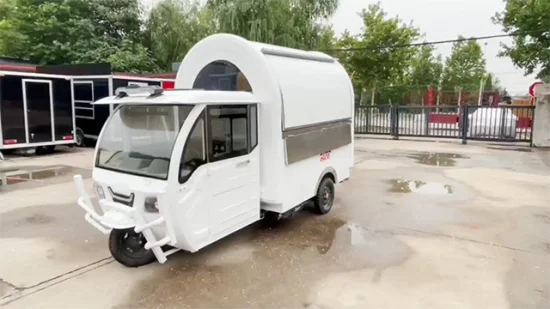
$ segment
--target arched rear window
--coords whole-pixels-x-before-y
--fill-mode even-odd
[[[204,67],[199,73],[193,85],[193,89],[213,90],[236,91],[247,91],[252,92],[251,87],[245,75],[233,64],[230,62],[221,60],[212,62]]]

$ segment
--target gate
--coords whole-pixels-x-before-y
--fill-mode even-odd
[[[461,139],[464,144],[469,140],[474,140],[508,142],[528,142],[532,147],[532,134],[535,106],[410,106],[373,105],[375,106],[360,106],[355,108],[355,134],[391,135],[397,140],[400,136],[409,137],[453,138]]]

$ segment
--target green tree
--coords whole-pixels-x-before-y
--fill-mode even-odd
[[[503,49],[500,55],[509,57],[517,67],[524,69],[526,74],[536,73],[538,78],[550,78],[550,19],[549,15],[550,9],[550,0],[507,0],[504,11],[496,14],[493,19],[495,23],[501,25],[503,29],[506,33],[515,34],[513,37],[513,44],[509,45],[503,44]]]
[[[146,49],[139,43],[141,30],[140,13],[140,8],[137,0],[59,0],[55,1],[33,0],[4,0],[1,5],[0,22],[1,51],[6,55],[25,59],[41,64],[59,64],[110,61],[115,70],[132,72],[151,71],[156,69]]]
[[[434,55],[434,47],[429,45],[422,45],[415,53],[411,60],[411,71],[408,80],[411,85],[416,85],[424,87],[431,86],[438,86],[440,85],[444,66],[440,55]]]
[[[503,88],[500,81],[494,74],[490,73],[489,72],[486,76],[484,87],[484,91],[495,91],[500,92],[504,89]]]
[[[318,25],[318,29],[316,30],[317,36],[316,41],[313,43],[316,49],[327,52],[330,52],[330,50],[335,48],[337,43],[337,39],[332,25]]]
[[[332,43],[333,39],[330,38],[331,30],[327,22],[328,18],[335,12],[338,6],[338,0],[209,0],[206,7],[212,11],[221,32],[232,33],[254,41],[302,49],[316,49],[327,46],[327,43]]]
[[[431,85],[436,88],[440,87],[443,69],[443,62],[440,55],[434,55],[434,47],[430,45],[423,45],[418,48],[411,60],[410,65],[409,73],[404,79],[403,91],[410,95],[411,104],[412,103],[425,105],[425,93]]]
[[[362,19],[364,26],[360,35],[351,35],[346,31],[338,42],[338,47],[349,51],[336,56],[343,62],[347,69],[353,76],[355,87],[362,91],[371,90],[371,104],[374,104],[377,89],[388,90],[388,94],[381,94],[382,97],[393,97],[393,101],[399,101],[402,93],[396,85],[402,84],[405,77],[409,70],[409,65],[415,54],[415,48],[408,46],[420,36],[420,31],[411,24],[406,24],[397,17],[389,18],[379,4],[369,5],[368,9],[364,9],[359,15]],[[387,100],[381,98],[380,102],[387,102]]]
[[[185,55],[194,44],[204,37],[212,33],[216,32],[216,24],[210,10],[201,6],[198,2],[194,2],[178,0],[164,0],[156,5],[151,11],[145,24],[144,45],[150,50],[156,65],[163,70],[171,70],[171,63],[182,61]]]
[[[22,36],[16,31],[11,23],[9,18],[12,13],[16,8],[16,1],[12,0],[4,0],[0,2],[0,55],[10,55],[9,48],[10,50],[10,42],[16,42],[22,39]]]
[[[465,40],[463,36],[459,36],[459,41],[453,44],[451,55],[446,59],[445,68],[443,73],[442,88],[445,91],[452,91],[458,88],[462,89],[464,91],[472,91],[479,90],[480,83],[486,72],[486,63],[481,46],[475,40]]]

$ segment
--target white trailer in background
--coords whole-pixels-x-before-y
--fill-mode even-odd
[[[334,59],[328,55],[251,42],[233,35],[217,34],[200,41],[188,53],[179,69],[174,90],[168,91],[149,87],[118,89],[118,96],[102,99],[94,104],[120,104],[104,126],[97,143],[93,173],[94,186],[103,214],[96,212],[79,175],[74,178],[80,196],[78,204],[87,211],[86,220],[105,234],[110,234],[109,247],[116,260],[127,266],[140,266],[156,260],[164,264],[168,255],[180,250],[194,252],[265,217],[273,219],[290,216],[310,201],[314,202],[316,213],[327,214],[333,206],[336,183],[348,179],[353,162],[353,116],[354,96],[351,82],[344,68]]]

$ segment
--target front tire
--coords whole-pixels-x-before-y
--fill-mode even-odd
[[[153,252],[144,248],[146,241],[142,233],[137,233],[131,228],[129,229],[113,229],[110,234],[109,239],[109,249],[114,259],[121,264],[130,267],[137,267],[146,265],[152,263],[156,258]]]
[[[326,176],[321,182],[318,188],[316,196],[314,198],[314,205],[315,203],[314,209],[317,214],[322,215],[326,214],[331,211],[334,202],[335,190],[335,186],[334,181],[330,178]]]

